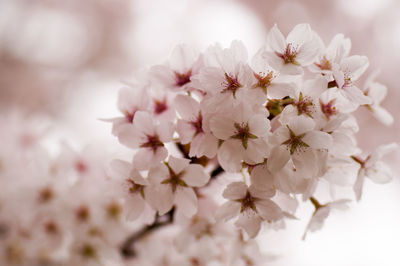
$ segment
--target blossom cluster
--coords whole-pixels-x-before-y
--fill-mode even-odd
[[[263,223],[271,226],[282,225],[286,219],[294,219],[299,200],[310,200],[316,209],[305,232],[319,229],[332,208],[345,208],[350,200],[333,198],[325,204],[319,203],[314,196],[319,184],[324,182],[335,188],[352,186],[357,200],[361,197],[364,179],[368,178],[377,183],[385,183],[391,179],[391,171],[381,160],[383,156],[397,147],[395,143],[384,145],[371,154],[364,157],[356,141],[355,135],[359,129],[353,113],[360,107],[365,107],[385,125],[393,124],[393,118],[380,104],[387,92],[387,87],[375,81],[374,74],[362,85],[358,81],[369,65],[368,57],[350,54],[351,41],[341,34],[336,35],[327,46],[307,24],[299,24],[285,37],[275,24],[268,34],[266,45],[250,58],[246,48],[241,41],[233,41],[229,48],[223,48],[218,44],[210,46],[202,54],[186,45],[179,45],[173,51],[168,61],[163,64],[154,66],[137,78],[135,82],[120,91],[118,105],[123,116],[113,119],[113,132],[122,144],[136,151],[131,162],[114,161],[115,172],[122,171],[117,177],[132,184],[127,195],[129,199],[130,218],[137,218],[151,210],[161,215],[173,210],[180,216],[197,221],[200,214],[198,201],[206,198],[220,206],[219,195],[227,200],[215,211],[208,210],[207,217],[219,223],[231,220],[251,238],[257,236]],[[213,174],[212,169],[222,168],[225,178]],[[220,189],[209,191],[214,182]],[[177,154],[176,147],[182,152]]]
[[[323,184],[333,191],[352,187],[355,200],[360,200],[365,179],[378,183],[389,182],[393,174],[382,158],[397,148],[396,143],[384,144],[368,155],[358,147],[355,135],[359,129],[354,113],[358,108],[365,108],[386,126],[393,123],[393,117],[380,105],[388,89],[376,81],[374,73],[361,85],[359,81],[369,65],[367,56],[350,55],[351,41],[341,34],[336,35],[327,46],[307,24],[299,24],[285,37],[275,24],[269,32],[265,46],[250,58],[243,42],[233,41],[227,49],[216,43],[201,53],[186,45],[180,45],[175,48],[167,62],[144,71],[119,92],[118,106],[122,116],[112,119],[112,132],[121,144],[132,150],[132,161],[115,159],[108,165],[99,148],[78,153],[64,145],[58,156],[53,156],[40,144],[41,134],[27,134],[27,125],[22,122],[13,127],[9,121],[1,121],[9,127],[0,133],[5,149],[0,155],[0,247],[0,265],[265,265],[268,257],[261,253],[254,238],[259,235],[262,227],[273,230],[284,228],[287,219],[296,219],[298,206],[309,202],[315,207],[304,234],[320,229],[332,210],[346,208],[351,199],[337,197],[334,192],[321,199],[318,190]]]

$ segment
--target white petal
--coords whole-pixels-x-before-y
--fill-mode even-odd
[[[139,130],[134,126],[131,124],[124,124],[120,126],[119,126],[117,134],[119,142],[127,147],[135,149],[139,147],[142,143],[146,141],[146,136]]]
[[[154,128],[153,119],[151,115],[147,112],[141,111],[137,111],[134,118],[133,123],[138,130],[146,134],[151,136],[154,135]]]
[[[172,156],[170,156],[168,160],[168,163],[170,167],[171,167],[175,174],[178,174],[182,172],[185,168],[189,166],[191,160],[183,158],[179,158]]]
[[[240,215],[238,220],[234,224],[239,227],[244,229],[250,238],[254,238],[258,233],[260,231],[261,225],[261,221],[262,221],[260,217],[252,211],[246,210]]]
[[[159,184],[170,176],[167,166],[163,164],[159,164],[159,165],[150,169],[148,174],[148,178],[151,183],[155,185],[157,185]]]
[[[145,203],[144,199],[142,197],[139,193],[136,193],[134,196],[129,199],[126,203],[127,213],[127,217],[126,217],[128,221],[132,221],[137,219],[140,216],[144,209]]]
[[[360,171],[357,177],[356,181],[353,186],[353,190],[355,193],[356,200],[359,201],[361,199],[363,188],[364,181],[365,177],[363,173],[363,171]]]
[[[180,44],[182,45],[177,45],[173,50],[169,59],[169,62],[172,69],[179,72],[185,72],[189,71],[192,67],[193,64],[197,58],[197,55],[194,49],[190,46],[185,44]]]
[[[175,192],[175,204],[177,207],[179,212],[181,212],[187,217],[192,217],[197,211],[197,198],[195,193],[192,188],[178,186]]]
[[[217,221],[227,221],[231,219],[239,214],[241,208],[241,204],[239,202],[229,201],[225,203],[220,207],[219,207],[216,213],[216,217],[215,217]]]
[[[394,119],[392,115],[385,109],[379,106],[375,106],[374,108],[373,106],[373,114],[376,119],[384,124],[384,125],[389,126],[393,125],[394,121]]]
[[[216,115],[210,119],[210,128],[214,136],[222,140],[226,140],[235,134],[234,120],[224,115]]]
[[[284,167],[289,160],[290,159],[290,155],[289,151],[286,147],[282,145],[278,145],[272,149],[270,156],[267,161],[267,165],[268,169],[271,173],[276,173]]]
[[[296,136],[298,136],[314,129],[315,127],[315,123],[313,119],[305,116],[298,116],[291,119],[288,124],[289,128],[293,131]]]
[[[354,81],[358,79],[365,71],[368,67],[369,65],[369,61],[367,57],[365,56],[354,55],[344,59],[341,63],[341,68],[345,71],[350,73],[351,75],[351,80]]]
[[[306,134],[302,139],[302,141],[309,145],[311,148],[316,149],[329,149],[332,143],[332,136],[325,132],[319,131],[310,131],[306,133]]]
[[[187,144],[192,141],[193,138],[196,132],[196,131],[192,124],[184,120],[178,120],[177,125],[177,132],[179,135],[180,142],[183,144]]]
[[[227,140],[222,144],[218,151],[218,161],[223,169],[227,172],[239,172],[242,167],[241,162],[243,158],[241,152],[243,148],[241,141],[237,140]]]
[[[312,37],[312,31],[309,24],[297,24],[288,35],[286,39],[286,42],[295,46],[300,46],[311,39]]]
[[[267,187],[260,188],[255,184],[251,184],[248,190],[250,193],[252,197],[260,199],[268,199],[274,196],[276,191],[275,189],[271,187],[267,188]]]
[[[286,47],[286,43],[285,39],[283,35],[278,28],[276,24],[271,28],[271,29],[267,37],[267,43],[272,50],[281,53],[283,53]]]
[[[303,66],[307,66],[313,63],[318,55],[319,53],[320,46],[317,38],[313,38],[309,41],[307,41],[300,47],[295,59],[299,64]]]
[[[167,149],[164,147],[158,147],[155,152],[150,148],[143,148],[139,149],[137,153],[134,155],[133,162],[134,167],[141,171],[142,170],[148,170],[152,167],[157,165],[167,157],[168,153]]]
[[[172,191],[172,189],[170,185],[161,185],[157,186],[151,186],[151,187],[147,189],[146,200],[154,209],[158,210],[159,215],[163,215],[169,211],[172,207],[174,203],[174,195]]]
[[[280,208],[277,204],[270,200],[266,199],[262,200],[260,200],[255,203],[257,211],[258,211],[260,216],[264,219],[268,220],[269,221],[275,221],[279,220],[284,217],[283,216],[282,210]]]
[[[234,183],[230,183],[225,189],[223,193],[223,197],[230,200],[234,200],[243,199],[246,195],[248,189],[247,185],[243,182],[232,182]]]
[[[343,88],[342,91],[341,91],[345,97],[349,100],[360,105],[369,104],[373,103],[372,102],[372,101],[369,97],[365,96],[363,92],[358,88],[354,86],[350,86]]]
[[[218,140],[216,137],[209,133],[204,133],[206,134],[199,134],[195,137],[193,139],[191,143],[190,151],[189,156],[193,157],[195,156],[199,157],[204,156],[211,158],[215,157],[218,149]]]
[[[270,128],[270,121],[263,115],[252,115],[248,122],[250,133],[258,137],[263,137],[268,135]]]
[[[113,177],[120,179],[125,179],[129,177],[133,165],[125,161],[117,159],[114,159],[110,164],[110,175]]]
[[[179,115],[185,120],[192,121],[196,120],[196,119],[199,114],[200,108],[200,104],[195,100],[192,97],[184,95],[177,95],[174,102],[175,104],[175,108]]]
[[[197,164],[191,164],[184,170],[184,174],[182,178],[185,182],[188,185],[192,187],[201,187],[208,183],[210,176],[205,172],[203,167],[201,165]]]
[[[267,165],[264,163],[260,165],[257,165],[251,172],[251,184],[255,186],[260,190],[270,190],[274,185],[274,177],[272,173],[268,170]]]
[[[173,123],[168,121],[162,120],[159,125],[157,125],[156,129],[157,135],[158,135],[161,142],[166,143],[172,141],[173,134],[174,130],[174,126]]]

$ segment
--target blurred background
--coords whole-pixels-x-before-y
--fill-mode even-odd
[[[199,49],[203,49],[212,43],[219,42],[225,46],[235,39],[243,40],[251,54],[264,44],[268,30],[276,23],[285,35],[297,24],[307,22],[327,44],[336,33],[342,33],[352,41],[352,54],[366,55],[370,60],[369,74],[378,68],[380,72],[378,80],[389,88],[388,95],[383,104],[395,118],[394,126],[384,127],[363,109],[357,115],[362,133],[358,135],[360,146],[370,152],[380,144],[400,140],[399,106],[400,96],[400,86],[398,80],[400,65],[400,0],[305,0],[301,1],[287,0],[171,0],[167,1],[157,0],[68,0],[0,0],[0,113],[23,111],[25,116],[42,116],[51,121],[50,139],[68,138],[77,146],[96,143],[112,154],[119,155],[125,153],[111,134],[110,124],[102,122],[98,118],[110,118],[119,114],[116,106],[118,89],[142,68],[163,62],[176,44],[187,43]],[[351,211],[332,213],[322,231],[308,235],[307,241],[301,241],[302,234],[313,207],[307,205],[299,213],[300,221],[289,223],[286,230],[278,232],[266,232],[260,240],[264,251],[277,255],[278,259],[274,265],[353,265],[400,265],[398,250],[400,242],[400,179],[397,175],[392,183],[382,186],[374,185],[367,181],[362,201],[358,204],[352,204]],[[400,174],[399,153],[389,159],[396,172]]]

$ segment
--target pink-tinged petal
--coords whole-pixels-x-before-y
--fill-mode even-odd
[[[329,149],[332,144],[332,136],[325,132],[319,131],[310,131],[306,133],[306,134],[302,139],[302,141],[309,145],[311,148],[316,149]]]
[[[137,193],[129,199],[125,205],[127,210],[127,213],[126,218],[128,221],[132,221],[137,219],[142,213],[144,209],[145,205],[145,202],[141,195],[138,193]]]
[[[250,139],[249,141],[248,139],[247,149],[245,149],[242,153],[242,157],[245,162],[251,165],[256,165],[254,164],[262,163],[269,153],[269,149],[270,150],[268,145],[264,139]]]
[[[215,217],[217,221],[227,221],[233,218],[239,214],[241,207],[241,203],[233,201],[229,201],[225,203],[220,207],[219,207],[216,213],[216,217]]]
[[[204,170],[204,169],[201,165],[195,164],[190,164],[184,171],[182,178],[185,182],[188,185],[192,187],[201,187],[208,183],[210,177]]]
[[[132,169],[130,173],[130,179],[131,179],[137,184],[146,186],[150,184],[148,180],[142,177],[142,176],[138,170],[136,169]]]
[[[332,65],[332,73],[335,80],[338,88],[343,88],[344,84],[345,84],[344,75],[343,71],[341,70],[339,65],[334,63]]]
[[[255,166],[251,172],[251,184],[255,186],[257,189],[270,191],[274,186],[274,177],[272,173],[268,170],[266,162],[262,164]]]
[[[174,131],[174,127],[173,123],[163,120],[163,122],[162,120],[158,126],[157,124],[156,131],[156,132],[161,142],[166,143],[172,141]]]
[[[263,137],[268,135],[269,134],[270,126],[270,122],[266,116],[262,115],[252,115],[248,122],[250,133],[258,137]]]
[[[320,51],[320,46],[317,38],[313,37],[310,41],[307,41],[300,47],[296,56],[296,60],[299,64],[303,66],[307,66],[312,64],[314,63]]]
[[[129,177],[132,169],[132,164],[122,160],[116,159],[110,162],[110,172],[109,174],[113,177],[114,177],[118,179],[125,179]]]
[[[267,161],[267,165],[268,169],[271,173],[276,173],[284,167],[289,160],[290,158],[290,153],[288,149],[284,146],[282,145],[278,145],[272,149],[271,153]]]
[[[222,115],[216,115],[210,119],[210,129],[214,136],[222,140],[226,140],[233,136],[235,132],[234,121],[230,118],[228,116]]]
[[[166,148],[164,147],[158,147],[156,151],[154,151],[150,148],[143,148],[139,149],[137,153],[134,155],[133,159],[133,163],[134,167],[141,171],[150,169],[152,167],[157,165],[162,161],[168,156],[168,152]]]
[[[260,190],[256,184],[251,184],[248,190],[250,193],[252,197],[259,199],[269,199],[275,195],[276,191],[274,188],[270,187],[269,188],[264,186],[262,189],[261,188]]]
[[[370,84],[369,85],[367,89],[368,89],[368,96],[372,99],[374,103],[379,103],[386,97],[387,93],[387,87],[382,84],[375,82],[374,82]]]
[[[137,129],[147,135],[151,135],[150,136],[154,134],[154,124],[152,116],[147,112],[141,111],[137,111],[134,118],[133,123]]]
[[[365,71],[368,67],[369,65],[369,61],[367,57],[365,56],[353,55],[342,60],[341,64],[341,68],[346,72],[347,72],[351,75],[351,79],[352,81],[356,81]]]
[[[372,166],[384,156],[388,154],[389,153],[396,152],[394,151],[398,150],[399,146],[397,143],[390,143],[388,144],[382,145],[377,148],[371,155],[370,157],[365,164],[366,169],[367,168]]]
[[[283,98],[287,96],[291,96],[293,97],[296,91],[296,85],[293,83],[284,83],[272,82],[270,86],[269,86],[267,90],[269,98],[272,99],[279,99]]]
[[[298,116],[291,119],[288,124],[289,128],[293,131],[296,136],[302,135],[303,134],[314,129],[315,127],[315,123],[313,119],[309,117],[303,116]]]
[[[389,126],[393,125],[394,121],[394,119],[392,115],[385,109],[379,106],[376,106],[372,108],[373,110],[373,114],[376,119],[384,124],[384,125]]]
[[[124,124],[119,127],[117,134],[119,142],[124,145],[130,148],[136,149],[137,148],[147,140],[147,138],[145,134],[135,126],[131,124]]]
[[[246,194],[247,194],[248,186],[243,182],[232,182],[234,183],[230,183],[225,189],[222,195],[223,195],[224,198],[231,200],[236,200],[245,198]]]
[[[313,33],[309,24],[297,24],[288,35],[286,39],[287,44],[292,44],[294,47],[299,46],[301,46],[307,42],[310,41],[313,36]]]
[[[189,71],[192,67],[198,56],[194,49],[190,46],[185,44],[180,44],[182,45],[177,45],[173,50],[169,59],[169,63],[171,67],[174,71],[178,71],[180,73]]]
[[[242,155],[241,152],[243,149],[242,142],[239,140],[227,140],[222,144],[217,153],[218,161],[223,169],[227,172],[239,172],[242,167],[241,163],[242,159]]]
[[[200,157],[204,155],[205,156],[209,158],[212,158],[216,156],[218,148],[218,140],[216,137],[209,133],[204,133],[206,134],[200,134],[193,138],[190,149],[189,156],[193,157],[195,156]]]
[[[305,149],[304,151],[298,152],[293,153],[292,158],[293,163],[296,168],[296,171],[304,178],[309,179],[315,177],[317,174],[319,169],[319,165],[315,162],[317,162],[317,156],[315,151],[311,149]]]
[[[369,179],[375,183],[380,184],[385,184],[389,182],[393,179],[393,174],[391,170],[387,165],[382,162],[378,161],[374,166],[374,167],[366,169],[366,175]]]
[[[183,158],[179,158],[172,156],[170,156],[168,160],[168,163],[171,168],[174,172],[176,174],[178,174],[182,172],[185,168],[189,166],[191,160]]]
[[[302,67],[294,64],[288,63],[289,64],[284,64],[280,70],[280,73],[283,75],[303,75],[304,73],[304,71]]]
[[[253,211],[251,210],[247,210],[240,214],[239,218],[235,223],[235,225],[245,230],[246,232],[250,238],[254,238],[258,233],[260,231],[262,219]]]
[[[272,68],[277,71],[280,71],[284,65],[284,61],[280,57],[275,54],[275,52],[265,51],[262,55],[263,59],[265,59]]]
[[[192,141],[193,138],[196,132],[196,131],[192,124],[186,121],[182,120],[178,120],[177,125],[177,132],[179,135],[179,139],[182,144],[186,144]]]
[[[281,209],[276,203],[271,200],[267,199],[263,199],[265,200],[260,200],[256,201],[255,205],[258,212],[261,217],[269,221],[275,221],[279,220],[283,218],[283,213]]]
[[[153,185],[157,185],[159,184],[170,176],[168,169],[166,165],[160,163],[159,165],[150,169],[148,175],[148,179]]]
[[[151,186],[147,191],[146,197],[146,201],[149,203],[152,208],[157,210],[159,214],[159,215],[163,215],[169,211],[173,207],[174,201],[174,196],[171,185],[160,185],[158,186]]]
[[[151,79],[152,80],[166,87],[170,87],[175,85],[175,75],[174,73],[168,66],[164,65],[155,65],[157,66],[152,66],[149,71],[149,75]]]
[[[363,190],[364,181],[365,177],[363,172],[365,171],[360,171],[357,177],[356,181],[353,186],[353,190],[355,194],[356,199],[358,202],[361,198]]]
[[[230,56],[233,60],[233,61],[237,63],[241,62],[242,63],[246,63],[248,59],[248,53],[246,48],[242,41],[237,40],[233,40],[230,46]]]
[[[174,101],[175,105],[176,106],[174,106],[179,115],[185,120],[190,121],[196,121],[199,114],[200,108],[200,103],[195,100],[192,97],[184,95],[177,95]]]
[[[327,82],[326,78],[322,77],[323,76],[319,76],[311,80],[307,80],[303,85],[303,93],[308,96],[314,99],[316,99],[320,97],[322,93],[324,93],[327,89]]]
[[[281,53],[283,53],[286,47],[286,41],[283,35],[278,28],[276,24],[271,28],[271,29],[267,37],[267,43],[272,50]]]
[[[358,88],[354,86],[346,86],[346,87],[342,89],[342,92],[347,99],[351,101],[360,105],[371,104],[372,102],[372,101],[369,97],[365,96],[363,92]]]
[[[174,201],[178,211],[183,213],[186,217],[191,217],[195,214],[197,213],[197,198],[195,193],[192,188],[178,186],[176,191],[175,194],[175,199]]]

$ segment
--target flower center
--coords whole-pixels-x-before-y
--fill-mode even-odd
[[[313,63],[322,70],[331,70],[332,68],[332,66],[329,60],[324,56],[323,57],[320,61],[320,63]]]
[[[126,180],[128,183],[129,188],[128,186],[129,193],[135,194],[133,193],[140,193],[143,198],[144,198],[144,186],[136,183],[131,179],[128,179]]]
[[[234,123],[234,127],[236,128],[236,134],[230,137],[232,138],[241,140],[244,148],[247,149],[248,145],[248,139],[257,139],[257,136],[254,135],[250,133],[250,129],[248,123],[244,123],[238,124],[240,123]]]
[[[264,91],[265,95],[267,93],[267,89],[271,83],[271,82],[273,78],[273,73],[274,72],[270,71],[265,75],[265,73],[260,73],[258,74],[254,73],[255,78],[257,79],[257,83],[252,87],[254,88],[260,88]]]
[[[237,90],[238,89],[243,86],[238,82],[238,81],[237,77],[234,77],[225,73],[225,80],[223,84],[226,87],[220,92],[223,93],[228,92],[232,92],[234,98]]]
[[[167,102],[165,97],[163,100],[154,100],[155,105],[154,107],[154,111],[156,115],[157,113],[157,115],[162,113],[168,109],[168,107]]]
[[[164,143],[160,141],[158,136],[157,135],[151,136],[147,135],[147,142],[144,143],[140,145],[140,147],[145,148],[149,148],[153,150],[153,152],[156,152],[159,147],[163,147],[164,145]]]
[[[180,87],[190,82],[190,78],[192,74],[192,72],[190,69],[188,72],[184,73],[174,72],[175,76],[176,85]]]
[[[187,187],[187,184],[181,179],[182,175],[183,177],[184,171],[182,171],[179,173],[178,174],[174,172],[167,162],[165,164],[168,168],[169,173],[169,177],[161,182],[161,184],[171,184],[173,192],[175,192],[178,185],[181,186]]]
[[[251,192],[247,191],[246,196],[243,198],[238,200],[242,205],[241,204],[241,208],[240,212],[242,212],[249,208],[257,212],[257,210],[255,204],[256,198],[253,198],[250,193]]]
[[[295,59],[298,52],[297,51],[292,45],[293,44],[287,44],[285,51],[282,55],[282,53],[275,52],[277,56],[278,56],[283,59],[285,64],[289,64],[289,63],[297,65],[299,65],[299,64]]]
[[[296,106],[298,111],[298,115],[305,114],[310,117],[312,117],[311,114],[312,113],[314,104],[313,103],[311,98],[309,97],[303,97],[302,93],[300,91],[299,100],[299,101],[293,104],[297,105]]]
[[[290,150],[290,154],[292,155],[295,151],[299,151],[303,148],[306,148],[310,146],[301,140],[305,135],[306,133],[296,136],[292,130],[287,126],[288,129],[290,134],[290,138],[282,143],[282,144],[287,145],[287,146]]]
[[[319,100],[321,108],[321,110],[327,119],[329,120],[331,116],[336,115],[337,113],[336,107],[334,105],[336,99],[332,99],[327,103],[326,104]]]

